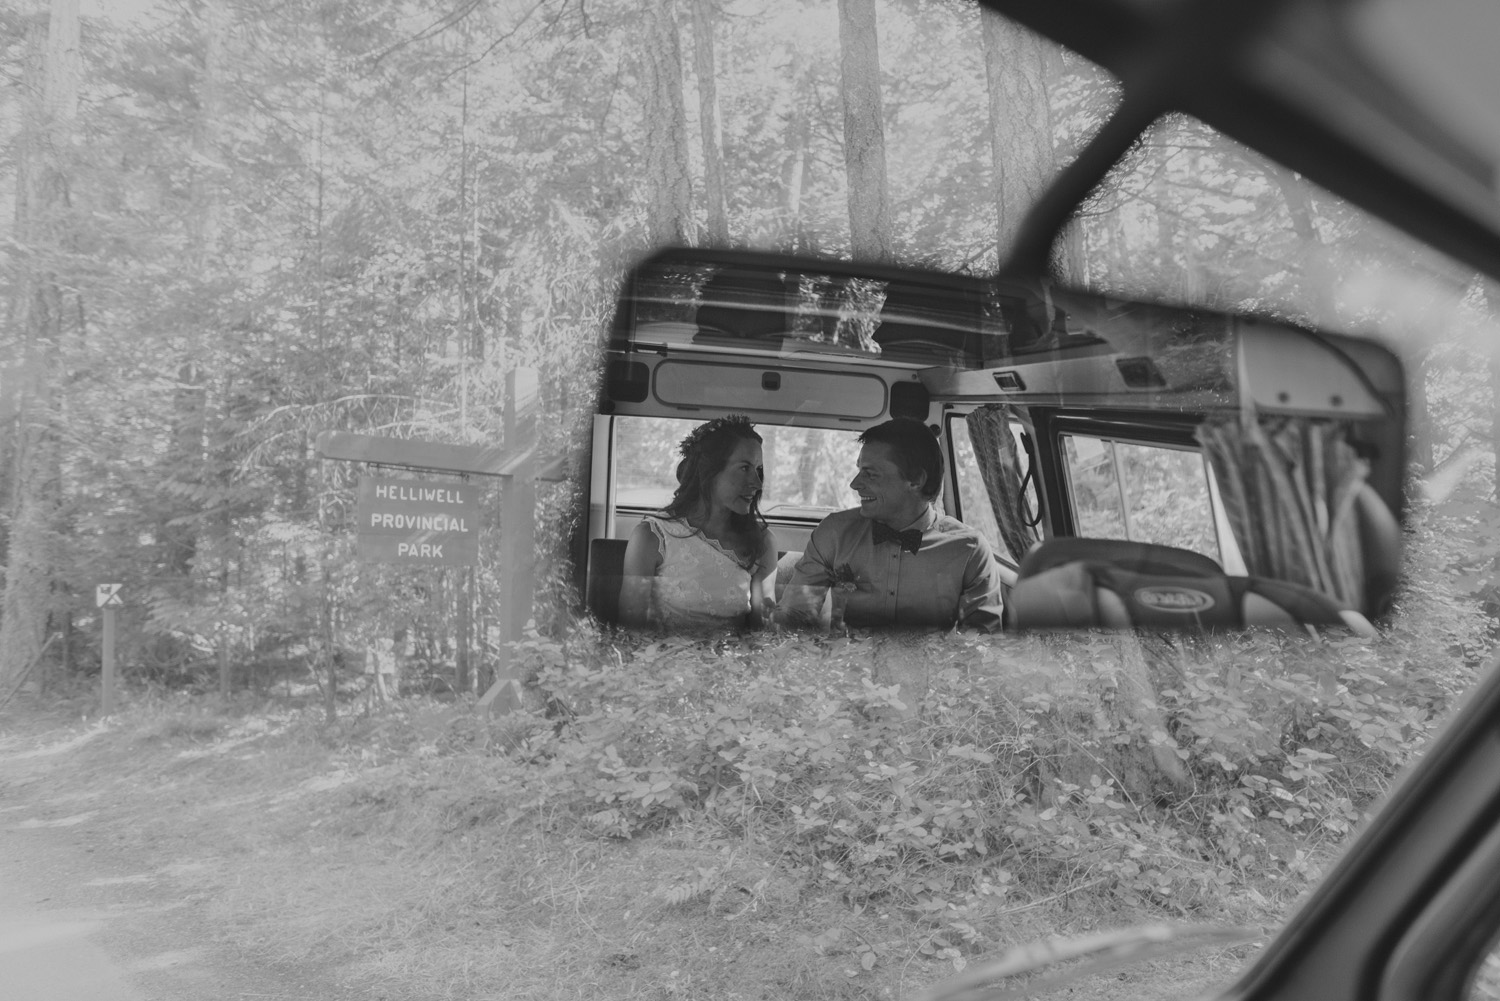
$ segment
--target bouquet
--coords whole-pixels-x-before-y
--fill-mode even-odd
[[[859,589],[860,583],[857,573],[845,562],[834,568],[830,575],[829,582],[832,599],[832,606],[830,620],[830,629],[835,632],[843,632],[845,609],[850,596]]]

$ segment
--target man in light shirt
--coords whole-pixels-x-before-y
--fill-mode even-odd
[[[782,596],[780,619],[787,626],[818,625],[829,588],[845,591],[844,623],[862,627],[999,629],[1002,611],[1000,581],[989,544],[978,532],[934,508],[943,483],[943,458],[935,436],[920,421],[898,418],[870,428],[860,435],[859,471],[850,485],[859,497],[859,508],[829,514],[814,530]]]

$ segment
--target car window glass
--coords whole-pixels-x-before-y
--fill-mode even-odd
[[[1437,333],[1461,324],[1473,326],[1474,275],[1451,260],[1188,115],[1171,115],[1160,120],[1094,190],[1065,236],[1059,254],[1081,263],[1067,274],[1070,280],[1095,290],[1232,311],[1262,313],[1333,330],[1377,334],[1406,346],[1429,346]]]
[[[1062,438],[1078,536],[1132,540],[1189,549],[1214,558],[1223,565],[1211,502],[1208,467],[1199,452],[1111,440],[1084,435],[1066,434]]]
[[[768,516],[821,518],[826,513],[854,506],[854,496],[848,488],[860,446],[852,432],[827,429],[756,424],[756,432],[761,435],[765,485],[759,509]],[[676,486],[675,471],[679,458],[678,443],[702,421],[620,415],[615,420],[616,505],[629,508],[659,509],[669,501]]]

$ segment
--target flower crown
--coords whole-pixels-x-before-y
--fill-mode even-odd
[[[706,439],[721,432],[734,428],[741,428],[748,431],[754,427],[747,416],[737,414],[726,417],[713,419],[697,427],[681,441],[678,452],[685,458],[690,456],[701,447]]]

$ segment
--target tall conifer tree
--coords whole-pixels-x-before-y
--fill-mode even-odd
[[[58,607],[57,524],[62,492],[57,421],[60,361],[64,338],[78,326],[81,310],[64,275],[74,234],[70,169],[82,69],[78,0],[53,0],[47,25],[40,86],[33,88],[23,129],[18,169],[16,233],[27,251],[11,312],[28,383],[21,401],[13,469],[13,509],[0,628],[0,685],[19,677],[39,654],[52,612]]]

